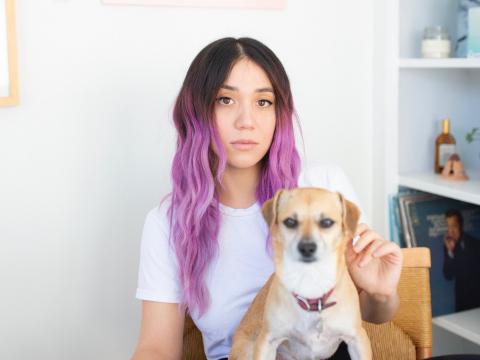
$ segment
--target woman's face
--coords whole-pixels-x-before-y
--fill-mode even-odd
[[[225,82],[221,87],[216,97],[214,110],[216,124],[223,145],[227,154],[227,166],[238,168],[247,168],[258,164],[270,148],[276,123],[275,106],[275,98],[272,85],[263,69],[249,59],[242,59],[235,64]]]

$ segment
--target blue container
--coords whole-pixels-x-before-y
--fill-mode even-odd
[[[467,48],[467,56],[470,58],[480,58],[480,7],[473,7],[469,9],[468,18],[468,27]]]

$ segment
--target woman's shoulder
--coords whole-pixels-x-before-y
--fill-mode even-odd
[[[174,250],[174,246],[170,239],[170,229],[168,213],[168,209],[171,201],[168,199],[160,202],[154,207],[149,210],[146,215],[143,228],[141,246],[144,254],[151,254],[148,256],[153,256],[166,262],[165,256],[169,256],[173,254]]]
[[[150,209],[147,213],[145,221],[145,226],[147,227],[160,229],[164,232],[168,233],[169,225],[168,208],[169,210],[171,200],[170,196],[166,196],[154,207]]]
[[[359,199],[349,178],[344,171],[342,167],[336,164],[330,163],[322,164],[320,163],[311,165],[303,169],[302,170],[299,176],[298,185],[300,187],[320,187],[335,192],[340,192],[343,196],[357,205],[361,211],[361,217],[360,222],[369,223],[362,209]]]
[[[149,210],[146,216],[142,234],[139,266],[138,281],[136,296],[139,299],[152,301],[178,303],[181,299],[181,291],[178,276],[178,265],[174,247],[169,240],[169,232],[167,212],[169,204],[169,200],[165,200]]]
[[[303,167],[300,173],[298,181],[298,187],[321,187],[334,190],[339,186],[341,187],[346,178],[345,172],[343,171],[342,167],[337,164],[331,163],[315,163]]]

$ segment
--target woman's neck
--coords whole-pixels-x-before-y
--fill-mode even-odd
[[[258,164],[249,168],[236,168],[227,166],[223,175],[223,184],[224,188],[219,187],[219,199],[221,204],[234,208],[248,208],[256,202],[256,192],[257,186],[260,176],[260,164]]]

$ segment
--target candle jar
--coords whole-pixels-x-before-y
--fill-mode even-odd
[[[440,26],[432,26],[425,28],[422,43],[422,50],[421,50],[423,58],[448,58],[450,55],[451,47],[451,43],[449,35],[447,31],[444,27]]]

